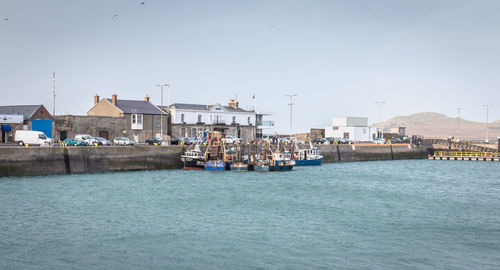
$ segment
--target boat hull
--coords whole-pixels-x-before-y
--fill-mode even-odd
[[[268,172],[269,170],[269,166],[267,165],[254,165],[253,168],[254,171],[261,172]]]
[[[318,159],[308,160],[295,160],[295,165],[298,166],[317,166],[322,164],[323,157]]]
[[[293,169],[293,165],[271,165],[273,166],[269,166],[269,171],[291,171]]]
[[[225,170],[226,165],[225,162],[221,161],[208,161],[204,166],[205,170],[221,171]]]
[[[184,159],[183,161],[185,170],[203,170],[205,167],[203,160],[191,159]]]
[[[248,165],[244,164],[231,164],[230,169],[232,171],[248,171]]]

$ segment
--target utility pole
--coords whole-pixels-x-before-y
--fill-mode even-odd
[[[296,105],[293,102],[293,97],[298,95],[294,94],[286,94],[288,95],[284,95],[289,97],[289,104],[288,104],[290,107],[290,137],[292,137],[293,131],[292,133],[293,124],[292,119],[293,105]]]
[[[486,107],[486,138],[485,142],[488,143],[489,141],[489,125],[488,127],[489,123],[488,124],[489,120],[489,107],[494,106],[491,104],[487,104],[482,106]]]
[[[457,129],[460,130],[460,112],[461,108],[459,106],[457,109]]]
[[[163,111],[164,113],[163,106],[163,87],[166,86],[167,86],[168,88],[169,84],[159,84],[155,86],[157,86],[161,88],[161,102],[162,114],[160,116],[160,133],[163,140]]]
[[[53,86],[52,84],[53,98],[53,117],[55,117],[55,103],[56,99],[55,84],[55,72],[52,72],[52,82]]]
[[[388,102],[382,101],[377,101],[376,104],[379,104],[379,122],[382,122],[382,105]]]

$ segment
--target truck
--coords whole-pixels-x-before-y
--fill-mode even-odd
[[[51,145],[52,141],[51,139],[46,136],[43,132],[39,131],[22,130],[18,130],[15,134],[15,142],[20,146],[33,144],[34,145]]]

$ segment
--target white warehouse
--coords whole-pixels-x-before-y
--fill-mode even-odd
[[[325,137],[332,137],[348,139],[354,141],[371,141],[374,139],[382,137],[381,131],[379,134],[379,128],[371,127],[368,126],[368,118],[364,117],[348,117],[345,116],[341,117],[333,117],[332,121],[332,125],[325,128]]]

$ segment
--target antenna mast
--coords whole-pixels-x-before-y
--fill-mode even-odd
[[[55,108],[56,94],[55,89],[56,85],[55,80],[55,72],[52,72],[52,80],[53,86],[52,84],[53,98],[53,117],[55,117]]]

